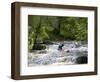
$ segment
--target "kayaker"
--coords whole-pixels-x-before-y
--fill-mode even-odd
[[[58,50],[62,50],[62,47],[65,45],[63,43],[58,46]]]

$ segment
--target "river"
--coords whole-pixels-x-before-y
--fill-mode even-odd
[[[28,66],[36,66],[51,65],[71,65],[78,64],[77,62],[77,58],[79,63],[80,61],[84,62],[79,64],[87,63],[86,60],[87,62],[88,52],[88,47],[86,43],[85,42],[77,41],[78,42],[74,41],[64,41],[62,42],[53,42],[53,44],[47,45],[46,44],[46,49],[44,50],[36,50],[32,52],[29,52],[28,55]],[[62,44],[62,43],[64,44],[61,50],[57,49],[60,47],[58,46]],[[78,59],[79,57],[83,57],[79,59]]]

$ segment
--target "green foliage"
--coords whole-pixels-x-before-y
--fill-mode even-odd
[[[42,41],[42,42],[46,40],[54,41],[57,40],[57,41],[61,40],[59,41],[64,40],[62,41],[67,40],[72,40],[83,41],[87,41],[87,18],[83,17],[68,17],[52,16],[39,16],[29,15],[28,18],[28,46],[29,48],[27,49],[31,50],[33,47],[34,45],[35,47],[34,43],[35,45],[37,41]]]

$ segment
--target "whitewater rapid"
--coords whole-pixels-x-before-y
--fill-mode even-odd
[[[62,42],[54,42],[54,44],[48,45],[46,45],[46,49],[44,50],[39,50],[31,52],[28,54],[28,65],[30,66],[34,66],[49,65],[65,65],[72,64],[76,64],[76,59],[79,57],[83,56],[87,57],[88,52],[88,48],[87,44],[85,44],[81,42],[67,41],[62,43],[64,43],[63,49],[62,47],[62,50],[58,50],[58,48],[61,43]]]

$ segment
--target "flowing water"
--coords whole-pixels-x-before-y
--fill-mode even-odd
[[[54,43],[50,45],[46,45],[46,49],[44,50],[36,50],[32,52],[29,52],[28,57],[28,66],[35,66],[50,65],[65,65],[72,64],[76,64],[76,59],[79,57],[83,57],[81,56],[87,57],[88,52],[88,48],[86,43],[79,41],[78,42],[74,41],[66,41],[62,42],[52,42]],[[58,50],[59,44],[60,46],[63,42],[64,45],[61,50]]]

